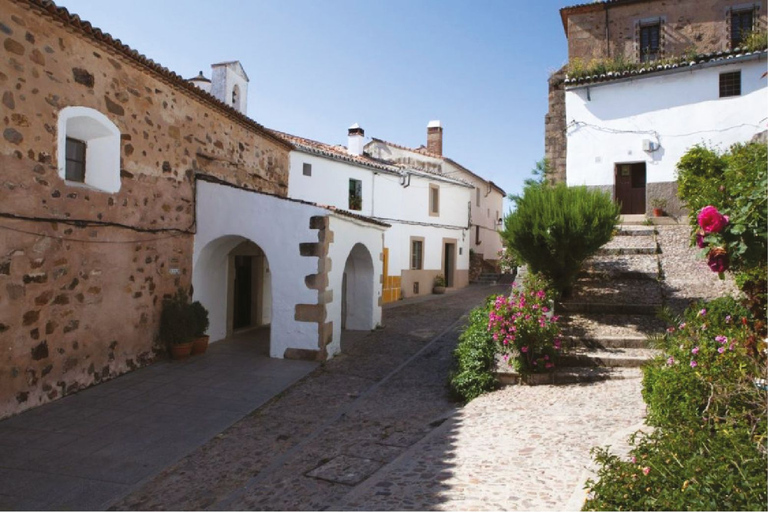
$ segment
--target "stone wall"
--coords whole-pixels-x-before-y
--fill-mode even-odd
[[[565,77],[565,66],[551,75],[548,82],[548,98],[549,108],[545,118],[545,157],[549,164],[550,171],[548,178],[553,182],[566,182],[566,170],[567,148],[565,92],[563,81]]]
[[[194,172],[202,172],[245,187],[286,196],[288,177],[288,146],[263,131],[259,126],[181,81],[177,75],[157,70],[157,66],[111,41],[101,41],[57,11],[42,10],[33,2],[0,0],[0,96],[2,100],[3,137],[0,141],[0,335],[0,418],[37,405],[143,365],[163,350],[156,339],[162,297],[190,284],[193,234],[195,230]],[[57,171],[57,115],[66,106],[92,107],[108,117],[120,129],[120,191],[113,194],[64,182]]]
[[[728,9],[735,6],[743,7],[753,4],[759,7],[759,26],[766,28],[766,0],[756,0],[744,2],[735,2],[731,0],[655,0],[607,6],[590,7],[584,12],[571,14],[568,18],[567,32],[569,61],[578,58],[586,63],[596,58],[614,58],[622,55],[630,61],[638,61],[638,21],[652,18],[661,18],[661,44],[664,57],[681,55],[693,48],[699,53],[728,50],[730,46]]]

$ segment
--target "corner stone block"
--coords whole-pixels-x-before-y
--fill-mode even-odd
[[[330,303],[333,302],[333,290],[326,290],[324,291],[320,291],[318,294],[318,303],[322,305],[325,305]]]
[[[318,361],[322,360],[320,352],[318,350],[287,348],[284,353],[283,358],[293,360]]]
[[[297,304],[295,307],[295,320],[300,322],[323,323],[327,316],[326,306],[318,304]]]
[[[333,322],[327,322],[329,323],[320,324],[318,328],[318,344],[321,349],[323,349],[333,341]]]
[[[329,221],[329,216],[314,216],[310,218],[309,229],[324,229],[328,227]]]
[[[321,244],[315,243],[300,243],[300,255],[307,257],[318,257],[322,248]]]
[[[312,274],[305,276],[305,284],[309,289],[322,290],[326,289],[329,282],[327,273],[322,273],[320,274]]]

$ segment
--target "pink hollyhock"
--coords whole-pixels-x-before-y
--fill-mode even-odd
[[[726,271],[729,267],[729,260],[728,255],[724,248],[718,247],[711,250],[708,254],[708,265],[713,272],[721,273]]]
[[[701,209],[698,215],[698,223],[705,233],[719,233],[728,223],[728,218],[720,213],[714,206],[708,205]]]

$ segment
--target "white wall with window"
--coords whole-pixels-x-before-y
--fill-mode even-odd
[[[618,80],[566,88],[567,148],[567,185],[613,186],[616,163],[645,162],[647,183],[673,182],[676,178],[675,168],[682,155],[695,144],[704,144],[724,150],[734,143],[747,141],[767,128],[768,92],[764,75],[766,67],[766,54],[739,57]],[[730,75],[729,92],[721,97],[721,75],[740,72],[740,93],[733,94],[733,75]]]
[[[69,185],[84,186],[110,193],[117,193],[121,187],[120,174],[120,131],[112,121],[99,111],[87,107],[71,106],[62,109],[59,113],[57,127],[57,164],[59,176]]]

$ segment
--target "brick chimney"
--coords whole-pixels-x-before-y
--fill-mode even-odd
[[[428,123],[427,132],[427,150],[432,153],[442,156],[443,140],[443,129],[439,120],[433,120]]]
[[[356,123],[348,128],[348,143],[347,150],[350,155],[360,156],[363,154],[364,144],[364,130]]]

